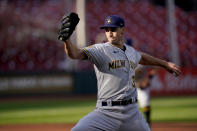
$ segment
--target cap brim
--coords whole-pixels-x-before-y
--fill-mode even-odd
[[[116,28],[120,26],[103,26],[101,27],[100,28],[100,29],[111,28]]]

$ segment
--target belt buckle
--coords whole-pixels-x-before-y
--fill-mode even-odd
[[[112,106],[112,101],[110,100],[105,101],[107,102],[107,106]]]
[[[123,101],[119,101],[119,104],[122,105],[124,104]]]

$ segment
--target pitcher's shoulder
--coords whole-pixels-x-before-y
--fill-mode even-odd
[[[109,44],[107,43],[98,43],[93,45],[97,48],[108,48],[109,46]]]

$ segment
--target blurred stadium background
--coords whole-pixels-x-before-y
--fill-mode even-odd
[[[0,0],[0,97],[1,101],[22,96],[46,96],[55,97],[60,96],[71,97],[74,95],[86,95],[90,94],[96,97],[96,79],[94,74],[92,65],[86,61],[82,61],[72,60],[65,56],[63,44],[57,40],[57,35],[60,24],[61,17],[71,11],[78,13],[81,20],[75,32],[71,38],[79,47],[87,46],[105,40],[103,33],[99,28],[103,23],[106,16],[113,14],[117,14],[125,18],[127,27],[125,38],[131,38],[134,47],[139,50],[160,58],[175,62],[181,66],[183,73],[181,77],[175,78],[161,69],[153,81],[153,86],[151,89],[152,96],[197,96],[197,0],[105,0],[33,0],[29,1],[25,0]]]
[[[91,64],[86,61],[75,61],[66,57],[64,53],[63,44],[57,40],[57,34],[60,23],[61,17],[65,14],[71,11],[78,12],[81,20],[71,39],[81,47],[93,44],[99,41],[105,40],[103,33],[98,27],[102,25],[105,17],[111,14],[117,14],[126,19],[126,26],[127,28],[125,38],[131,38],[134,47],[139,50],[149,53],[154,56],[175,62],[181,66],[183,70],[183,75],[179,79],[175,78],[164,72],[160,72],[160,76],[155,82],[155,88],[152,89],[153,94],[157,95],[158,93],[163,94],[197,94],[196,70],[197,62],[197,20],[196,1],[191,0],[186,2],[183,0],[172,1],[168,2],[164,0],[106,0],[108,1],[100,0],[34,0],[30,1],[20,0],[0,0],[0,60],[0,91],[1,95],[13,94],[30,93],[66,92],[71,93],[96,93],[95,83],[95,79],[89,82],[90,79],[82,76],[92,74],[93,69]],[[88,88],[85,90],[80,88],[82,87]]]

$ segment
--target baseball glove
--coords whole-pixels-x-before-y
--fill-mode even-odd
[[[79,20],[78,14],[77,14],[73,12],[72,12],[67,15],[63,16],[62,20],[61,21],[61,27],[58,34],[58,39],[62,41],[66,41],[72,34],[76,27],[79,22],[80,18]]]

